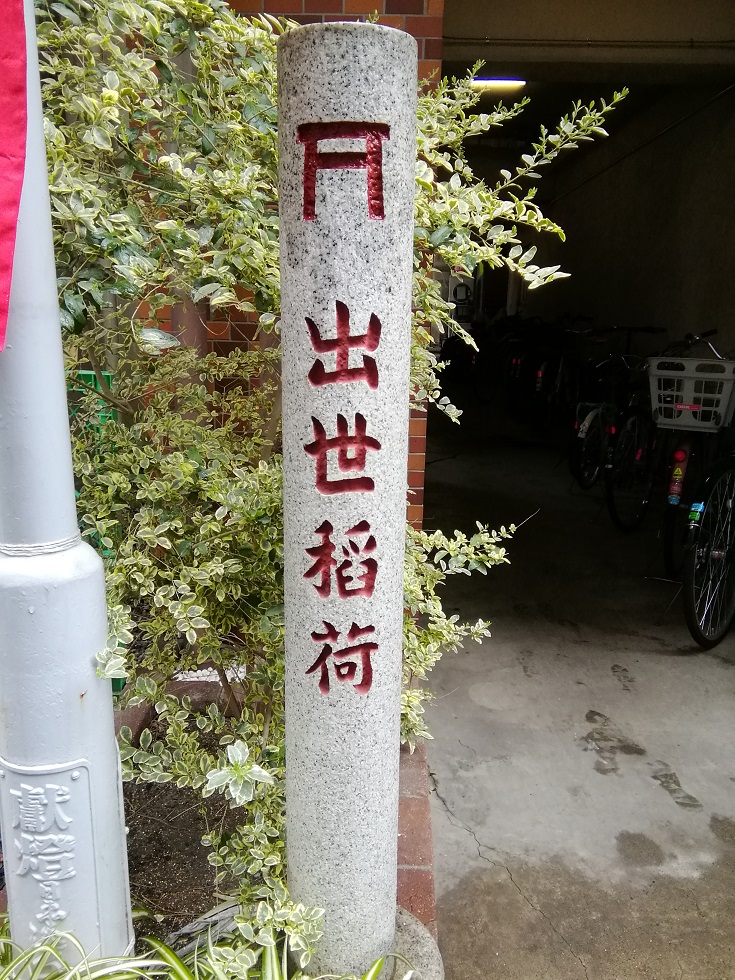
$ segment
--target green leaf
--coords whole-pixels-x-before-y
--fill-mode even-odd
[[[65,19],[69,21],[76,26],[81,26],[81,21],[78,15],[63,4],[59,2],[53,2],[49,6],[58,13]]]

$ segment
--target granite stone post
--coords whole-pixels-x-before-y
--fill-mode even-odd
[[[399,740],[407,449],[416,106],[417,45],[410,35],[377,25],[337,23],[291,30],[279,39],[279,114],[286,580],[286,719],[288,880],[293,899],[326,909],[316,968],[340,973],[362,971],[395,943]]]

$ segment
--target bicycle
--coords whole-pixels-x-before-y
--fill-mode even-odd
[[[728,381],[729,363],[709,340],[718,331],[712,330],[700,335],[690,335],[666,348],[659,357],[649,359],[649,366],[653,415],[658,427],[670,434],[664,442],[668,464],[663,525],[664,562],[668,575],[675,576],[681,575],[688,536],[690,504],[705,474],[722,451],[722,442],[733,411],[727,404],[731,387]]]
[[[683,554],[682,590],[686,623],[692,638],[705,649],[713,648],[726,636],[735,619],[735,434],[730,426],[735,408],[735,360],[725,359],[706,338],[716,332],[712,330],[705,335],[685,338],[685,354],[704,344],[714,358],[678,357],[670,352],[651,363],[651,390],[654,415],[659,426],[680,430],[670,472],[667,507],[673,507],[676,515],[686,511],[686,543]],[[700,481],[691,464],[696,459],[705,476]],[[690,492],[696,478],[698,485],[695,493]]]

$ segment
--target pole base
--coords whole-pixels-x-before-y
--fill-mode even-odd
[[[402,955],[418,973],[422,980],[444,980],[444,968],[442,958],[437,943],[427,928],[417,919],[403,908],[397,909],[395,938],[392,951]],[[409,969],[400,961],[394,960],[394,971],[388,974],[389,980],[400,980]]]

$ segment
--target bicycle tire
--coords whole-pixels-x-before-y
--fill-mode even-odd
[[[684,611],[688,629],[693,639],[704,649],[710,649],[720,643],[730,629],[735,618],[735,482],[735,461],[719,466],[706,481],[704,491],[693,506],[693,512],[700,514],[697,525],[692,527],[684,563],[683,584]]]
[[[651,417],[640,409],[630,408],[622,419],[609,452],[609,458],[605,471],[605,488],[608,511],[614,525],[623,532],[632,531],[640,525],[649,507],[654,473],[654,459],[655,425]]]
[[[578,485],[584,490],[590,490],[597,482],[603,469],[602,454],[602,433],[600,421],[600,409],[596,408],[588,412],[583,421],[574,442],[571,464],[573,474]]]

